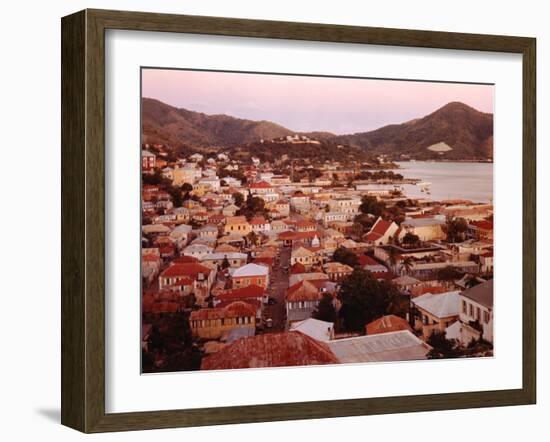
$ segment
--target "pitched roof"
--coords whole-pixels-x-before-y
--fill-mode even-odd
[[[304,265],[298,262],[291,266],[290,270],[290,274],[298,274],[305,273],[306,271],[306,269]]]
[[[447,292],[440,294],[436,294],[428,293],[413,299],[412,302],[418,307],[428,312],[438,318],[442,318],[459,315],[459,291],[453,291],[451,292]]]
[[[230,290],[226,292],[220,294],[216,296],[216,300],[222,301],[242,299],[257,298],[264,296],[265,292],[265,288],[255,285],[250,285],[246,287]]]
[[[190,320],[199,320],[216,319],[254,316],[256,316],[256,309],[249,304],[243,301],[235,301],[222,308],[204,308],[190,312]]]
[[[257,182],[250,184],[249,188],[252,189],[263,189],[272,188],[271,184],[270,184],[265,181],[261,181]]]
[[[180,264],[173,264],[166,269],[162,272],[161,276],[166,277],[188,276],[195,279],[197,275],[201,273],[208,275],[211,270],[207,267],[203,265],[196,263],[182,263]]]
[[[202,358],[201,369],[205,370],[274,367],[333,364],[339,361],[326,344],[320,342],[300,332],[287,332],[285,333],[275,333],[260,335],[238,340],[228,345],[216,353]]]
[[[408,330],[400,331],[342,339],[334,340],[327,343],[329,347],[341,363],[358,363],[371,362],[416,360],[426,359],[431,347],[425,343]]]
[[[411,328],[406,320],[402,318],[395,315],[387,315],[379,318],[373,321],[366,325],[366,329],[367,335],[371,335],[375,334],[384,333],[403,330],[411,330]]]
[[[261,275],[262,276],[268,275],[269,271],[268,267],[252,263],[250,263],[236,269],[233,274],[233,277],[244,277]]]
[[[384,220],[380,216],[372,227],[370,231],[371,232],[375,233],[381,236],[383,236],[391,226],[392,222]]]
[[[249,223],[252,225],[259,225],[268,224],[268,221],[262,216],[258,216],[252,218]]]
[[[226,221],[226,225],[235,224],[246,224],[247,222],[246,217],[244,216],[235,216],[233,217],[227,217]]]
[[[325,342],[331,339],[332,332],[334,328],[334,323],[330,322],[323,321],[313,318],[309,318],[299,322],[295,322],[291,324],[290,331],[297,331],[309,336],[318,341]]]
[[[303,280],[291,286],[287,289],[286,300],[287,302],[308,301],[315,301],[320,299],[322,295],[317,287],[309,281]]]
[[[471,288],[464,290],[460,295],[468,298],[478,303],[487,307],[492,308],[493,306],[493,280],[489,280],[489,281],[479,284]]]

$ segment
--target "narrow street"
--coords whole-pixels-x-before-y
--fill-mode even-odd
[[[271,331],[284,331],[286,318],[285,299],[286,290],[288,289],[289,275],[288,271],[290,264],[290,257],[291,251],[289,247],[281,247],[278,261],[274,266],[272,271],[270,289],[269,288],[270,297],[272,297],[276,300],[276,304],[265,306],[264,318],[272,318],[273,324]]]

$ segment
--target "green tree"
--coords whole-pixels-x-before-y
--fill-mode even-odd
[[[464,241],[465,233],[468,229],[468,225],[467,221],[463,218],[459,218],[450,216],[446,218],[446,223],[443,228],[447,236],[447,242],[459,242]]]
[[[458,279],[460,279],[463,275],[457,268],[450,265],[440,269],[437,273],[437,279],[447,281]]]
[[[344,326],[347,331],[364,331],[365,325],[375,319],[387,314],[395,312],[395,306],[399,304],[398,300],[400,296],[399,291],[390,283],[386,281],[379,281],[369,272],[360,268],[356,268],[353,273],[343,280],[341,286],[338,297],[342,303],[342,307],[340,313],[344,321]]]
[[[222,262],[221,267],[222,269],[226,269],[230,267],[230,264],[228,259],[227,256],[224,256],[224,258]]]
[[[419,244],[420,240],[419,236],[411,232],[407,232],[404,236],[402,240],[402,243],[410,246],[415,246]]]
[[[364,214],[368,214],[372,215],[376,217],[381,216],[384,211],[386,207],[383,202],[377,200],[377,198],[373,196],[366,195],[362,197],[362,202],[360,206],[359,205],[359,210]]]
[[[345,264],[352,267],[355,267],[359,265],[359,260],[356,254],[347,249],[343,247],[338,247],[333,255],[333,260],[340,263]]]
[[[181,186],[181,190],[184,192],[191,192],[193,190],[193,186],[189,183],[183,183]]]
[[[455,358],[459,357],[461,353],[457,344],[456,340],[452,339],[451,340],[446,338],[446,333],[444,332],[434,331],[430,336],[427,341],[427,342],[432,348],[428,354],[428,359],[434,359]]]
[[[323,321],[328,322],[335,323],[337,319],[337,313],[333,301],[333,296],[329,294],[324,294],[315,310],[312,315],[313,318]]]
[[[236,192],[232,194],[232,197],[234,201],[236,206],[241,207],[243,207],[242,206],[244,202],[244,197],[241,192]]]
[[[402,265],[405,270],[406,273],[408,274],[410,271],[414,263],[414,259],[413,258],[409,256],[403,260]]]

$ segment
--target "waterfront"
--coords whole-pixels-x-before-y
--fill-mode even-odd
[[[417,178],[432,184],[429,186],[430,194],[422,191],[422,186],[406,184],[402,186],[405,194],[413,198],[422,197],[434,200],[453,199],[467,199],[476,202],[493,202],[493,163],[443,162],[419,162],[397,162],[400,167],[398,172],[406,178]]]

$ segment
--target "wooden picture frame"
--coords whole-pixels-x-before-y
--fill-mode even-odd
[[[62,424],[84,432],[98,432],[316,418],[529,404],[536,403],[536,316],[535,312],[536,270],[536,42],[533,38],[301,23],[98,10],[85,10],[62,18],[62,409],[61,416]],[[523,71],[523,372],[522,389],[339,400],[261,405],[107,414],[105,409],[105,196],[105,34],[106,29],[153,31],[315,41],[516,53],[522,55]]]

